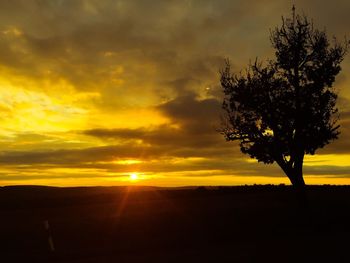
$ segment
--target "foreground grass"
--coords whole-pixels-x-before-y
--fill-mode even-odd
[[[348,262],[348,240],[350,232],[350,186],[309,186],[306,192],[308,205],[303,205],[291,187],[285,186],[252,186],[203,188],[178,188],[170,189],[146,187],[112,187],[62,188],[20,186],[0,188],[0,242],[0,262],[266,262],[286,262],[327,260],[333,262]],[[49,221],[50,230],[54,244],[54,251],[51,251],[48,241],[48,232],[45,228],[44,221]]]

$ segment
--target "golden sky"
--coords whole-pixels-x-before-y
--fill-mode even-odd
[[[234,71],[238,72],[248,64],[250,59],[274,57],[269,38],[269,29],[281,24],[281,15],[288,16],[293,5],[313,19],[316,26],[339,38],[349,35],[350,23],[350,1],[315,1],[222,0],[126,1],[110,0],[13,0],[0,2],[0,185],[37,184],[62,186],[79,185],[120,185],[131,184],[169,186],[192,185],[222,185],[262,183],[290,183],[276,165],[263,165],[241,154],[236,142],[226,142],[216,130],[219,126],[222,98],[219,82],[219,72],[225,58],[230,58]],[[350,99],[349,80],[350,56],[343,61],[343,71],[337,78],[335,86],[340,97],[338,103],[342,125],[340,139],[305,160],[305,183],[350,184]],[[130,175],[137,173],[137,177],[130,181]]]

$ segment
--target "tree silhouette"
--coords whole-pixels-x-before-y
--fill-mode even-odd
[[[348,43],[341,44],[334,38],[331,44],[328,39],[325,31],[317,30],[306,16],[296,15],[293,6],[292,17],[287,19],[282,18],[282,25],[270,31],[270,39],[275,51],[275,60],[269,60],[266,66],[256,60],[254,64],[250,64],[244,73],[235,74],[231,73],[229,60],[221,73],[221,85],[225,95],[223,105],[226,117],[220,131],[228,141],[238,140],[242,152],[259,161],[268,164],[277,163],[288,177],[293,185],[300,187],[305,185],[303,177],[303,162],[305,154],[314,154],[317,149],[323,147],[338,137],[339,133],[338,117],[336,105],[337,95],[333,86],[336,76],[341,70],[340,65],[347,51]]]

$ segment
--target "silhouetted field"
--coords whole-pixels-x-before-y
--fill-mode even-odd
[[[178,188],[172,189],[145,187],[114,187],[62,188],[19,186],[17,187],[0,187],[0,262],[319,262],[350,262],[349,242],[350,238],[350,186],[313,186],[307,188],[308,205],[302,205],[291,187],[283,186],[266,186],[203,188]],[[44,220],[48,220],[56,251],[51,252],[48,242],[48,234],[44,226]]]

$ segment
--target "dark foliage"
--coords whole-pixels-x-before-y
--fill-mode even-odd
[[[338,118],[336,104],[337,95],[333,86],[336,76],[341,70],[340,65],[347,51],[348,43],[341,44],[334,38],[331,44],[328,39],[325,31],[317,30],[306,16],[295,15],[294,6],[293,8],[292,18],[286,19],[282,18],[282,26],[271,31],[270,39],[275,51],[275,60],[269,60],[266,66],[256,60],[254,64],[250,64],[246,72],[232,75],[229,60],[221,73],[221,84],[225,95],[223,107],[227,114],[221,131],[228,141],[238,140],[242,152],[268,165],[276,161],[289,178],[293,185],[304,186],[302,167],[305,154],[314,154],[317,149],[323,147],[339,136],[337,120]]]

